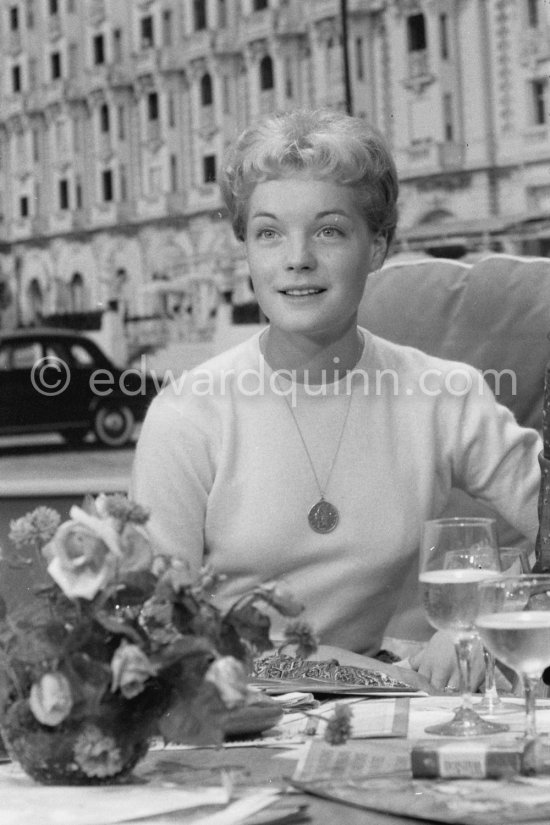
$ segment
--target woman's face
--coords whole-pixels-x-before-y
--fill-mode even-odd
[[[288,333],[299,333],[327,341],[340,336],[356,325],[357,311],[368,273],[382,265],[386,246],[385,240],[371,232],[358,208],[353,191],[350,187],[304,174],[256,184],[249,201],[245,242],[251,275],[257,299],[272,326]]]

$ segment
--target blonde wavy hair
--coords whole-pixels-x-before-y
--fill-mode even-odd
[[[398,180],[395,164],[385,138],[379,131],[362,119],[329,109],[298,109],[289,112],[270,116],[246,128],[237,139],[227,154],[220,180],[221,191],[230,215],[234,232],[239,240],[245,240],[248,204],[250,196],[256,184],[269,180],[284,178],[298,172],[307,172],[317,179],[327,179],[353,188],[360,208],[371,231],[386,238],[388,248],[393,237],[397,221]]]

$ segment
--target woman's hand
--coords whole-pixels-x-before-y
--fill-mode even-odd
[[[422,650],[409,658],[410,667],[430,682],[433,688],[439,691],[447,689],[457,690],[460,686],[460,678],[454,644],[448,634],[438,631],[431,638]],[[485,669],[481,642],[474,641],[471,659],[472,691],[477,691],[484,681]]]

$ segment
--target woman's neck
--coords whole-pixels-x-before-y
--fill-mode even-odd
[[[275,371],[290,373],[293,380],[299,383],[316,384],[332,383],[340,380],[355,367],[361,356],[364,340],[356,325],[341,337],[333,340],[318,340],[277,330],[270,327],[262,335],[260,341],[261,351],[270,367]]]

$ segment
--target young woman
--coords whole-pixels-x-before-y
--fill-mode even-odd
[[[357,326],[357,311],[368,274],[382,265],[395,228],[398,187],[394,163],[382,136],[362,120],[335,111],[298,111],[270,118],[247,129],[236,142],[223,174],[222,188],[237,238],[243,242],[257,299],[270,323],[261,333],[189,373],[178,385],[163,391],[150,407],[136,450],[132,495],[152,511],[151,525],[161,549],[185,558],[196,571],[207,557],[226,578],[218,597],[227,602],[257,582],[284,578],[307,609],[305,614],[324,644],[371,657],[377,654],[406,572],[416,558],[422,522],[440,514],[454,485],[488,502],[531,540],[537,535],[538,434],[518,427],[509,411],[498,404],[473,368],[436,359],[416,350],[390,343]],[[456,684],[456,669],[450,644],[437,633],[424,652],[414,660],[415,668],[438,688]],[[348,663],[369,662],[349,655]]]

